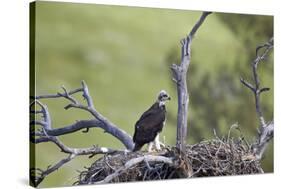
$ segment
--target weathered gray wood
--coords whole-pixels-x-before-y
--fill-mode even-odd
[[[261,127],[260,127],[257,139],[255,143],[252,146],[253,153],[257,159],[261,159],[262,158],[268,144],[273,137],[274,135],[274,122],[272,121],[267,124]]]
[[[131,137],[122,130],[118,129],[115,125],[113,125],[109,122],[104,122],[105,118],[99,115],[104,120],[93,120],[79,121],[74,124],[67,127],[56,129],[52,129],[51,118],[46,105],[42,104],[35,96],[35,101],[31,103],[30,108],[37,103],[41,110],[36,110],[31,112],[42,114],[42,120],[34,120],[30,122],[31,126],[35,124],[41,126],[41,130],[33,132],[31,128],[30,138],[31,142],[37,143],[44,142],[51,142],[55,144],[62,150],[60,151],[70,155],[67,157],[62,159],[55,164],[50,166],[45,170],[37,168],[32,168],[30,174],[34,176],[33,182],[36,187],[43,181],[45,177],[58,169],[73,159],[77,156],[84,155],[90,155],[91,157],[98,154],[107,154],[114,153],[120,151],[105,147],[99,147],[95,145],[91,147],[85,148],[71,148],[62,143],[57,136],[65,134],[74,132],[80,129],[85,128],[89,129],[89,128],[94,126],[99,127],[110,133],[122,142],[124,142],[124,145],[133,148],[133,143]],[[51,96],[55,98],[60,97],[64,97],[74,103],[67,106],[68,108],[73,107],[84,109],[88,111],[93,113],[94,109],[93,104],[91,100],[87,100],[88,106],[84,106],[78,103],[73,97],[69,96],[69,93],[64,89],[65,93],[63,94],[58,93],[58,96],[52,95]],[[83,83],[83,88],[84,94],[83,96],[87,99],[91,98],[87,89],[85,83]],[[50,94],[48,95],[42,98],[49,98]]]
[[[173,159],[168,157],[152,155],[142,155],[144,156],[137,157],[130,160],[125,163],[124,166],[123,166],[118,169],[113,173],[107,176],[105,179],[98,182],[92,183],[95,184],[103,184],[111,182],[112,180],[132,167],[142,162],[147,162],[145,163],[154,162],[163,162],[172,166],[174,165]]]
[[[177,124],[177,147],[182,151],[185,145],[185,141],[187,134],[187,127],[188,113],[189,95],[187,87],[186,79],[187,77],[187,71],[190,63],[191,57],[191,51],[190,53],[191,43],[193,38],[196,32],[202,24],[206,18],[212,12],[203,12],[203,13],[200,18],[194,26],[190,32],[188,36],[181,41],[182,46],[181,49],[181,61],[180,65],[174,64],[173,64],[171,68],[173,73],[173,82],[174,80],[177,86],[178,102]]]
[[[44,131],[48,135],[53,136],[57,136],[72,133],[78,130],[83,129],[87,129],[91,128],[98,127],[104,130],[104,132],[108,133],[115,137],[124,144],[127,149],[132,150],[134,146],[133,140],[130,135],[110,121],[96,110],[88,89],[86,83],[82,80],[82,88],[75,89],[69,92],[62,86],[64,93],[59,93],[52,95],[44,95],[33,97],[36,100],[30,105],[32,106],[35,102],[43,109],[40,111],[31,111],[34,113],[42,113],[43,117],[43,121],[34,121],[30,123],[31,125],[35,124],[39,125],[44,126]],[[47,110],[47,106],[43,105],[38,99],[44,99],[47,98],[65,98],[71,102],[64,109],[75,108],[81,109],[87,111],[92,115],[93,115],[95,119],[89,120],[81,120],[71,125],[65,127],[54,129],[51,125],[51,119],[48,111]],[[74,98],[70,95],[72,95],[79,92],[81,92],[87,103],[87,106],[80,103]],[[38,138],[31,137],[31,141],[35,143],[47,142],[46,138],[42,137]]]
[[[259,63],[266,59],[267,56],[269,52],[273,49],[274,44],[274,40],[272,37],[268,42],[256,48],[256,56],[253,62],[252,63],[252,69],[254,85],[248,82],[242,78],[240,78],[241,83],[252,91],[254,95],[256,112],[258,117],[259,123],[258,135],[256,141],[252,146],[253,153],[256,157],[258,159],[262,158],[262,156],[266,148],[269,141],[273,138],[274,132],[274,124],[272,120],[268,123],[266,122],[264,117],[263,114],[260,103],[260,95],[262,92],[266,92],[270,90],[270,89],[266,87],[262,88],[260,86],[260,81],[259,76],[257,71]],[[264,50],[260,53],[258,53],[262,50]]]
[[[32,175],[35,175],[34,181],[34,185],[37,186],[44,180],[46,176],[57,170],[64,165],[70,161],[78,156],[83,155],[91,155],[91,157],[98,154],[109,154],[114,153],[119,151],[120,150],[115,150],[108,148],[95,146],[87,148],[71,148],[63,144],[57,137],[51,136],[43,136],[45,137],[41,137],[46,139],[46,141],[50,141],[57,145],[63,153],[69,154],[67,157],[62,159],[53,165],[47,166],[49,167],[45,170],[39,169],[40,168],[35,168],[31,169]]]

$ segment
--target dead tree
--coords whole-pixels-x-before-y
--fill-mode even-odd
[[[32,99],[30,106],[30,113],[32,114],[30,124],[30,141],[35,144],[38,144],[44,142],[51,142],[57,145],[64,153],[68,154],[68,156],[52,166],[50,166],[45,170],[34,168],[31,169],[31,180],[35,186],[41,183],[47,175],[48,175],[76,157],[80,155],[88,155],[93,156],[97,154],[106,154],[118,152],[119,150],[95,146],[88,148],[70,148],[65,145],[59,140],[58,136],[75,132],[82,129],[86,129],[82,132],[88,132],[89,129],[97,127],[102,129],[116,138],[123,143],[127,150],[132,150],[134,146],[131,136],[124,131],[98,112],[95,108],[86,83],[82,80],[82,87],[68,92],[65,87],[62,87],[63,92],[55,94],[34,96]],[[189,63],[190,63],[190,50],[191,42],[196,32],[210,12],[204,12],[187,37],[182,40],[182,63],[178,66],[174,64],[172,68],[174,75],[173,81],[176,81],[178,88],[178,104],[179,102],[178,117],[177,145],[181,150],[185,143],[184,141],[186,137],[187,126],[188,94],[186,84],[186,75]],[[49,99],[52,98],[66,98],[70,103],[63,108],[66,110],[73,108],[80,109],[88,112],[95,118],[88,120],[80,120],[70,125],[58,128],[52,128],[51,117],[46,105],[41,102],[42,99]],[[82,93],[87,105],[85,105],[79,102],[72,96],[77,93]],[[34,116],[40,114],[42,115],[42,120],[36,120]],[[163,159],[160,157],[153,157],[153,160]],[[39,125],[40,129],[35,130]]]
[[[173,64],[171,68],[173,73],[173,79],[177,85],[178,101],[177,140],[176,148],[167,147],[154,156],[145,152],[127,152],[132,150],[134,146],[131,136],[97,111],[86,83],[82,80],[82,87],[69,91],[62,87],[62,92],[55,94],[35,96],[31,97],[30,110],[30,141],[35,144],[46,142],[54,143],[62,152],[67,154],[67,156],[55,164],[48,166],[45,170],[34,167],[30,169],[30,179],[34,186],[38,186],[44,179],[47,176],[78,156],[85,155],[91,157],[98,154],[104,154],[103,158],[93,163],[93,170],[81,174],[79,184],[104,183],[133,179],[151,180],[177,178],[188,178],[198,176],[203,176],[212,175],[212,176],[225,175],[259,173],[262,172],[259,166],[259,162],[248,158],[249,154],[248,150],[239,144],[237,144],[230,140],[226,143],[218,138],[213,141],[204,141],[198,144],[191,146],[186,145],[188,105],[189,99],[186,83],[187,73],[191,58],[191,43],[195,34],[210,12],[204,12],[194,26],[189,34],[181,43],[182,56],[180,65]],[[270,42],[257,48],[257,56],[253,64],[253,71],[255,82],[255,86],[241,78],[241,82],[246,86],[253,91],[256,102],[256,109],[260,122],[259,134],[256,143],[252,145],[252,153],[259,159],[264,151],[267,143],[273,136],[273,122],[266,123],[261,112],[259,97],[261,93],[270,90],[267,88],[260,88],[260,84],[257,69],[258,64],[265,59],[269,51],[273,46],[273,38]],[[106,147],[100,147],[96,145],[86,148],[71,148],[66,145],[57,137],[82,130],[83,133],[87,133],[90,128],[100,128],[122,142],[126,149],[113,149]],[[79,120],[72,124],[57,128],[53,128],[51,117],[47,107],[42,101],[51,98],[65,98],[69,103],[63,108],[66,110],[73,108],[82,110],[87,112],[94,118],[87,120]],[[79,93],[84,97],[85,103],[79,102],[73,95]],[[113,162],[120,162],[113,168],[106,158],[111,158]],[[235,165],[243,165],[243,170],[238,170],[234,167],[228,170],[228,168]],[[138,170],[131,174],[132,167]],[[260,49],[264,49],[263,53],[259,54]],[[222,170],[217,170],[218,163]],[[140,172],[143,173],[142,177],[138,176]],[[236,152],[240,156],[233,156]],[[125,160],[125,164],[119,165]],[[229,160],[227,165],[225,159]],[[41,120],[36,119],[41,116]],[[211,166],[216,164],[216,168]]]
[[[254,92],[257,113],[260,121],[260,129],[256,142],[249,146],[237,124],[231,126],[228,133],[227,138],[219,138],[214,131],[215,139],[203,141],[193,145],[185,145],[184,148],[174,147],[167,147],[160,152],[155,156],[145,152],[131,153],[126,156],[118,154],[108,156],[106,155],[95,162],[86,170],[80,173],[79,180],[73,184],[96,184],[118,182],[122,182],[150,180],[160,180],[176,178],[187,178],[213,176],[233,175],[254,174],[264,173],[261,167],[260,160],[268,142],[273,138],[273,122],[266,123],[260,107],[259,95],[263,92],[268,91],[268,88],[260,88],[257,70],[257,66],[266,56],[273,47],[273,39],[267,43],[257,48],[257,56],[253,63],[253,73],[255,82],[255,86],[241,78],[241,82]],[[238,140],[234,140],[230,135],[233,128],[239,129],[241,135]],[[260,49],[264,49],[263,54],[258,54]]]
[[[187,125],[188,113],[189,95],[186,81],[188,68],[190,63],[191,57],[191,44],[195,34],[206,18],[212,12],[203,12],[202,16],[200,18],[194,26],[186,38],[182,39],[181,42],[182,47],[181,48],[181,61],[180,65],[174,64],[172,65],[171,69],[173,73],[173,80],[176,84],[177,86],[178,102],[177,125],[177,137],[176,139],[177,143],[177,147],[182,151],[184,147],[187,134]]]
[[[91,157],[97,154],[108,154],[120,151],[122,150],[111,149],[106,147],[102,147],[94,146],[87,148],[72,148],[68,147],[61,142],[57,136],[63,135],[75,132],[82,129],[86,129],[82,132],[88,132],[90,128],[98,127],[104,130],[104,132],[109,133],[123,143],[125,147],[129,150],[133,149],[134,144],[130,135],[120,128],[115,125],[96,110],[88,89],[86,83],[82,80],[82,87],[71,91],[67,91],[65,87],[62,87],[63,91],[64,92],[50,95],[44,95],[32,97],[32,101],[30,105],[31,120],[30,123],[30,141],[35,144],[46,142],[51,142],[55,144],[60,148],[62,152],[68,154],[68,156],[52,166],[50,166],[45,170],[37,168],[32,168],[30,173],[31,177],[31,180],[35,186],[41,183],[45,177],[62,166],[76,157],[80,155],[88,155]],[[46,105],[45,105],[39,100],[48,98],[63,98],[67,99],[70,103],[64,107],[65,111],[71,108],[81,109],[87,111],[95,118],[90,120],[80,120],[71,125],[59,128],[56,129],[52,127],[51,118],[50,114]],[[86,106],[76,100],[72,95],[77,93],[81,93],[84,98],[86,102]],[[36,120],[34,116],[39,114],[42,115],[42,120]],[[37,131],[35,125],[39,126],[39,130],[38,128]]]
[[[260,79],[258,73],[258,66],[261,62],[266,60],[268,55],[273,48],[274,43],[274,39],[272,37],[268,42],[264,44],[257,47],[256,50],[256,56],[253,62],[252,63],[252,69],[254,85],[240,77],[240,79],[241,83],[251,90],[253,92],[255,101],[255,107],[259,123],[258,133],[256,141],[252,146],[253,153],[257,159],[261,159],[262,156],[264,152],[269,141],[273,138],[274,130],[274,124],[273,120],[268,122],[267,123],[263,115],[260,102],[260,96],[263,92],[267,92],[271,89],[267,87],[261,87],[260,84]]]

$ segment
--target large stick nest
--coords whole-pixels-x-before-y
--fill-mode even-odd
[[[219,139],[213,139],[215,140],[205,141],[192,145],[187,145],[185,151],[180,153],[176,147],[166,147],[160,151],[156,152],[136,152],[118,153],[110,155],[105,155],[96,161],[86,170],[81,172],[78,180],[75,184],[86,184],[122,182],[152,180],[158,180],[178,178],[186,178],[212,176],[235,175],[252,174],[263,173],[260,163],[252,154],[250,148],[240,142],[228,141],[226,142]],[[131,160],[148,155],[166,157],[172,159],[172,164],[165,162],[148,160],[139,162],[125,168],[125,164]],[[109,180],[107,180],[109,175],[113,177]]]

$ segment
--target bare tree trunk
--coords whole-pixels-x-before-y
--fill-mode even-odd
[[[177,126],[177,142],[176,146],[182,151],[185,145],[185,141],[187,134],[187,127],[188,111],[189,97],[186,80],[187,75],[187,71],[190,63],[191,58],[191,54],[190,49],[192,40],[195,34],[198,29],[202,24],[206,18],[212,12],[203,12],[203,13],[200,18],[194,26],[188,36],[181,41],[182,46],[181,49],[181,61],[180,65],[174,64],[173,64],[171,68],[173,73],[173,80],[177,84],[178,104]]]

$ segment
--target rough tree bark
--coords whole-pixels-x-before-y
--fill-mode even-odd
[[[178,102],[177,125],[177,131],[176,146],[182,151],[184,150],[186,137],[187,135],[187,125],[188,113],[189,95],[186,82],[188,68],[190,63],[191,57],[191,46],[192,40],[196,32],[202,24],[206,18],[212,12],[203,12],[201,17],[193,27],[188,36],[181,41],[181,61],[180,65],[174,64],[172,65],[171,69],[173,73],[173,80],[176,84],[177,86]]]

